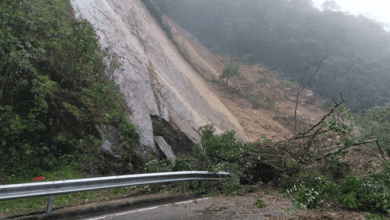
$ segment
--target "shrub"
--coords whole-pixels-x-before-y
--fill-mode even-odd
[[[201,142],[194,145],[192,149],[198,160],[202,162],[199,168],[204,169],[210,172],[228,171],[231,175],[228,179],[220,180],[222,184],[221,189],[225,195],[229,195],[233,191],[237,190],[240,186],[240,176],[243,174],[240,172],[253,164],[249,161],[243,161],[244,157],[249,154],[256,145],[254,144],[243,144],[236,141],[235,135],[235,131],[229,131],[219,135],[214,135],[215,130],[211,125],[207,125],[200,128],[202,133]]]
[[[145,169],[149,172],[161,172],[182,171],[191,171],[192,169],[190,162],[187,159],[178,157],[165,159],[166,160],[160,160],[153,155],[150,155],[150,160],[146,163],[146,167]]]
[[[375,180],[372,175],[370,177],[363,180],[359,177],[352,174],[349,174],[342,184],[337,190],[336,194],[337,194],[335,201],[343,203],[351,208],[356,210],[361,209],[370,211],[375,212],[384,212],[390,214],[390,191],[388,185],[383,185],[383,182]],[[387,169],[384,176],[388,175],[388,171]]]
[[[256,204],[258,208],[263,208],[267,206],[267,204],[260,198],[256,198]]]
[[[374,108],[369,110],[367,116],[361,116],[358,114],[354,114],[354,118],[362,128],[361,134],[358,139],[358,141],[362,141],[368,139],[374,139],[374,138],[378,139],[379,146],[384,146],[384,149],[390,157],[390,148],[387,146],[390,146],[390,138],[388,134],[390,127],[390,117],[389,119],[390,112],[390,104],[385,107],[379,108]],[[374,142],[370,144],[374,146]]]
[[[230,64],[226,66],[225,67],[225,68],[222,75],[221,74],[221,79],[226,78],[226,83],[228,83],[228,80],[230,77],[238,74],[238,68],[240,67],[234,67]]]
[[[237,174],[231,174],[231,176],[227,181],[225,180],[221,180],[223,183],[222,188],[222,192],[226,195],[224,196],[229,196],[231,192],[233,192],[239,189],[240,187],[240,180]]]
[[[327,181],[324,176],[318,174],[314,175],[315,176],[302,174],[296,179],[296,182],[292,188],[287,190],[282,190],[282,196],[286,198],[290,198],[293,204],[300,208],[314,208],[325,201],[323,200],[329,196],[336,186],[336,184],[330,181]]]
[[[193,147],[193,151],[195,155],[199,160],[203,161],[208,160],[209,164],[218,164],[223,161],[228,162],[234,162],[240,159],[240,157],[246,153],[250,153],[250,145],[245,145],[241,143],[236,141],[235,135],[235,131],[229,131],[224,133],[220,135],[214,135],[215,130],[211,125],[207,125],[200,128],[202,133],[201,142],[194,145]]]
[[[372,213],[366,212],[365,215],[365,219],[368,220],[386,220],[389,218],[386,218],[382,215],[378,216],[378,215]]]

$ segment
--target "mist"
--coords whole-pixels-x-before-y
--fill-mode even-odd
[[[331,4],[323,5],[324,11],[314,7],[312,0],[208,0],[142,0],[156,19],[160,20],[162,15],[168,15],[207,47],[235,57],[249,63],[257,63],[280,73],[285,77],[297,82],[302,85],[306,85],[322,59],[323,61],[319,70],[313,78],[308,87],[314,91],[320,98],[326,99],[333,104],[332,97],[339,99],[341,93],[347,105],[353,113],[364,115],[372,108],[385,106],[390,100],[390,92],[389,88],[390,78],[390,32],[384,31],[384,25],[361,15],[357,16],[346,12],[336,11],[337,5]],[[306,68],[310,68],[305,77]]]

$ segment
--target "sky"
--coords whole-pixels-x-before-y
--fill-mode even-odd
[[[341,8],[342,11],[348,11],[352,14],[357,15],[362,14],[367,17],[375,20],[382,23],[382,22],[390,25],[390,16],[389,10],[390,6],[390,0],[335,0]],[[315,7],[322,9],[321,4],[326,0],[313,0]],[[390,26],[388,28],[384,28],[388,31],[390,31]]]

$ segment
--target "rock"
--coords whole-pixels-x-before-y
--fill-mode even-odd
[[[125,151],[121,145],[121,141],[118,132],[117,128],[111,125],[107,125],[103,128],[96,125],[96,127],[99,132],[101,137],[104,141],[99,150],[98,155],[102,161],[103,164],[101,164],[100,169],[103,169],[104,173],[110,172],[119,173],[123,173],[123,171],[127,169],[131,171],[132,167],[127,165],[124,156]],[[108,134],[108,139],[105,139],[103,130],[106,130]]]
[[[310,97],[314,95],[314,94],[311,90],[307,90],[306,93],[306,97]]]
[[[167,158],[173,158],[175,157],[174,153],[171,148],[165,141],[163,137],[159,136],[155,136],[154,139],[156,143],[161,150]]]
[[[104,129],[106,129],[108,133],[108,139],[104,139],[104,135],[102,131],[102,128],[98,127],[99,132],[101,136],[101,137],[104,141],[100,149],[101,152],[106,155],[114,158],[118,160],[121,160],[124,154],[124,149],[120,146],[121,142],[118,132],[117,128],[111,125],[106,125]]]
[[[141,0],[116,1],[112,0],[97,0],[93,1],[77,0],[70,1],[77,20],[85,20],[91,23],[103,49],[109,47],[110,52],[122,57],[119,61],[122,66],[114,71],[115,81],[120,86],[121,92],[128,108],[133,113],[128,117],[132,123],[137,126],[140,138],[140,142],[135,149],[137,156],[144,161],[149,160],[149,154],[157,151],[153,134],[154,130],[151,117],[156,116],[167,121],[176,127],[195,143],[201,140],[199,127],[212,123],[218,132],[236,130],[237,139],[245,142],[248,140],[236,118],[232,115],[213,92],[208,87],[204,79],[186,61],[150,13]],[[102,151],[115,157],[120,156],[120,152],[115,152],[115,144],[109,140],[104,146]],[[209,67],[201,74],[215,76]],[[191,57],[198,58],[195,51],[191,51]],[[104,60],[105,64],[109,66],[108,60]],[[113,154],[107,149],[112,149]]]
[[[101,147],[102,154],[103,153],[107,155],[115,158],[116,159],[121,160],[122,158],[122,156],[115,153],[113,149],[114,147],[111,141],[107,140],[105,140]]]

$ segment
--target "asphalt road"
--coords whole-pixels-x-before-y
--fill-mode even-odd
[[[77,219],[90,220],[107,220],[114,219],[119,220],[123,219],[152,220],[162,220],[179,219],[193,220],[226,219],[244,219],[248,220],[267,219],[291,219],[292,216],[299,216],[302,214],[311,214],[306,211],[298,210],[292,206],[289,199],[281,198],[277,191],[273,191],[265,193],[262,191],[258,191],[251,193],[226,196],[222,195],[206,198],[201,198],[201,193],[191,193],[170,195],[165,192],[147,194],[143,195],[115,200],[104,201],[67,207],[54,207],[54,211],[48,216],[41,214],[36,214],[24,216],[14,220],[46,220],[51,219],[62,220]],[[267,205],[266,207],[260,208],[255,204],[256,198],[262,198]]]
[[[201,199],[191,200],[186,201],[155,206],[133,210],[126,211],[93,217],[85,218],[80,219],[87,220],[142,220],[179,220],[183,219],[187,220],[194,219],[196,220],[211,219],[264,219],[259,216],[260,212],[258,211],[253,212],[242,215],[233,210],[229,210],[225,207],[218,206],[218,198],[205,198]]]

